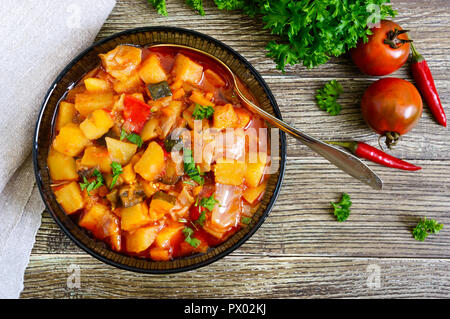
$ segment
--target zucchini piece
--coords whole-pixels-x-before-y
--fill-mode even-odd
[[[166,193],[162,191],[158,191],[153,195],[152,200],[161,200],[166,202],[172,205],[175,205],[176,203],[177,197]]]
[[[167,81],[163,81],[155,84],[149,84],[148,83],[147,88],[153,100],[157,100],[164,97],[172,96],[172,94],[171,90]]]
[[[118,191],[115,187],[111,192],[106,195],[107,200],[111,203],[111,207],[113,211],[117,206],[118,201],[119,199],[118,195]]]
[[[164,141],[164,147],[165,149],[169,154],[174,148],[176,146],[178,147],[174,150],[177,151],[182,149],[182,143],[182,142],[181,138],[174,139],[173,140],[171,136],[168,136]],[[181,143],[181,145],[177,146],[180,143]]]
[[[146,197],[144,189],[141,186],[137,185],[127,185],[120,188],[119,192],[119,196],[124,207],[126,208],[134,206],[142,202],[145,198]]]

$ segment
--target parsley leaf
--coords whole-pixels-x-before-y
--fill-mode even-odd
[[[327,111],[331,115],[335,115],[339,114],[342,108],[340,104],[336,102],[336,101],[339,96],[343,91],[342,86],[335,80],[331,80],[333,81],[328,82],[325,86],[317,91],[316,99],[318,104],[321,109]]]
[[[191,149],[184,149],[183,153],[184,169],[185,173],[194,181],[201,185],[205,184],[204,183],[204,178],[202,177],[198,168],[195,164],[194,161],[192,151]]]
[[[336,217],[338,222],[341,222],[346,221],[350,214],[350,208],[352,204],[351,200],[349,195],[343,192],[341,202],[335,203],[331,202],[332,207],[333,206],[334,210],[334,214]]]
[[[242,217],[241,221],[242,223],[247,225],[251,222],[251,218],[249,217]]]
[[[416,227],[414,228],[412,233],[414,238],[419,241],[424,241],[426,237],[430,234],[438,234],[441,229],[442,231],[443,225],[444,224],[439,224],[436,220],[432,219],[428,219],[425,217],[419,221]]]
[[[137,134],[133,133],[127,134],[127,133],[122,127],[120,138],[121,141],[126,138],[127,138],[127,140],[135,144],[140,148],[142,146],[143,142],[142,138]]]
[[[193,112],[192,117],[197,120],[207,119],[211,117],[214,113],[214,108],[213,108],[210,106],[204,106],[197,104],[196,104]]]
[[[185,241],[193,247],[196,248],[200,245],[201,241],[198,239],[194,237],[190,237],[193,235],[194,231],[189,227],[185,227],[182,231],[185,236]]]
[[[204,207],[210,211],[212,211],[216,203],[220,202],[218,201],[214,198],[214,195],[209,196],[211,197],[205,197],[201,199],[199,205],[203,207]]]
[[[120,140],[121,141],[126,138],[128,134],[127,133],[122,127],[121,131]]]
[[[141,147],[143,143],[143,142],[142,138],[138,135],[134,133],[127,135],[127,139],[131,142],[135,144],[139,147]]]
[[[168,13],[167,13],[165,0],[148,0],[148,3],[151,4],[156,11],[163,16],[168,16]]]
[[[86,190],[89,196],[92,195],[89,193],[93,190],[97,189],[103,185],[104,185],[104,179],[100,171],[96,169],[93,171],[93,175],[97,178],[96,179],[90,182],[89,182],[85,176],[83,176],[83,183],[79,183],[81,190],[87,189]]]
[[[203,7],[203,0],[185,0],[186,4],[188,5],[196,11],[202,16],[206,15],[205,14]]]
[[[200,213],[200,217],[199,215],[198,219],[194,222],[201,226],[204,226],[204,222],[206,221],[206,211],[204,210]]]
[[[110,166],[111,166],[112,170],[113,176],[110,187],[110,189],[112,189],[116,183],[119,177],[119,175],[123,173],[122,165],[116,162],[112,162]]]

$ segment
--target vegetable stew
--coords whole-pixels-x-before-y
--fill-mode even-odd
[[[100,55],[101,64],[89,72],[69,90],[59,105],[54,125],[53,139],[47,162],[54,194],[59,204],[72,219],[94,237],[108,244],[114,251],[159,261],[206,252],[208,248],[222,243],[241,228],[249,224],[265,191],[270,163],[270,149],[265,122],[243,106],[234,91],[233,82],[215,61],[199,53],[186,49],[163,46],[149,48],[120,45],[111,51]],[[243,84],[238,84],[252,102],[258,102]]]

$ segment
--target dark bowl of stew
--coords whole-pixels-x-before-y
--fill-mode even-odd
[[[37,184],[47,209],[64,233],[86,252],[106,263],[127,270],[145,273],[172,273],[194,269],[218,260],[243,244],[261,225],[271,210],[279,193],[285,169],[286,145],[284,133],[275,130],[241,104],[226,73],[200,50],[223,61],[239,78],[240,87],[249,99],[274,116],[281,118],[280,110],[268,86],[255,69],[239,54],[221,42],[198,32],[174,27],[144,27],[117,33],[90,46],[71,61],[55,80],[44,99],[36,126],[33,149],[33,160]],[[198,143],[202,156],[197,160]],[[249,146],[255,140],[256,150]],[[226,143],[219,143],[219,137]]]

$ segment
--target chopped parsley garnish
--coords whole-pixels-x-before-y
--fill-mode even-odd
[[[214,198],[214,195],[209,196],[211,197],[205,197],[201,199],[199,205],[203,207],[204,207],[210,211],[212,211],[216,203],[220,202],[218,201]]]
[[[206,212],[204,209],[200,214],[199,218],[195,221],[195,223],[201,226],[203,226],[206,219]]]
[[[121,141],[126,138],[131,142],[135,144],[139,147],[141,147],[143,143],[143,141],[141,137],[137,134],[133,133],[127,134],[125,130],[122,127],[120,138]]]
[[[189,181],[183,181],[183,184],[187,184],[193,186],[195,186],[195,184]]]
[[[242,217],[241,221],[242,223],[247,225],[251,222],[251,218],[247,217]]]
[[[120,140],[121,141],[126,138],[128,134],[127,133],[122,127],[121,131]]]
[[[197,120],[207,119],[211,117],[214,113],[214,108],[213,108],[210,106],[202,106],[198,104],[196,104],[193,112],[192,117]]]
[[[192,236],[194,232],[192,228],[188,227],[185,227],[182,232],[185,236],[185,241],[193,247],[196,248],[200,245],[201,241],[198,239],[194,237],[190,237]]]
[[[111,165],[113,176],[110,187],[110,189],[112,189],[116,183],[118,178],[119,178],[119,175],[123,173],[122,165],[116,162],[112,162]]]
[[[425,217],[419,221],[416,227],[414,228],[412,233],[414,238],[419,241],[424,241],[427,236],[431,234],[438,234],[441,229],[442,231],[443,225],[444,224],[439,224],[436,220],[432,219],[428,219]]]
[[[192,151],[191,149],[184,149],[183,154],[184,168],[185,174],[186,174],[194,181],[201,185],[205,184],[204,183],[204,178],[202,177],[200,172],[197,166],[195,165],[193,156]]]
[[[93,172],[93,174],[96,178],[96,179],[90,182],[89,182],[85,176],[83,176],[83,183],[79,183],[81,190],[87,189],[86,190],[89,196],[91,191],[97,189],[103,185],[104,185],[104,179],[102,175],[99,170],[95,169]]]
[[[336,203],[331,202],[332,207],[333,206],[334,210],[334,214],[336,217],[338,222],[341,222],[346,221],[350,214],[350,208],[352,204],[349,194],[343,193],[342,198],[340,202]]]
[[[316,99],[318,104],[321,109],[327,111],[331,115],[338,115],[343,107],[338,103],[337,104],[337,99],[343,91],[342,86],[335,80],[331,80],[333,81],[328,82],[325,86],[317,91]]]

